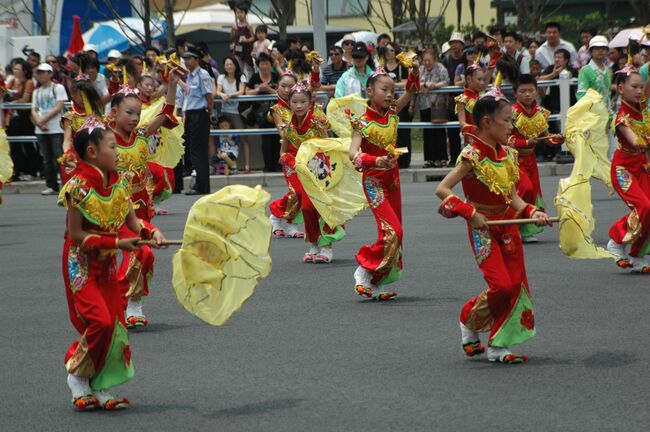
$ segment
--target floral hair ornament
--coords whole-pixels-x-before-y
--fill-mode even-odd
[[[293,86],[292,87],[290,91],[291,94],[304,93],[310,92],[308,87],[304,81],[299,81],[298,83]]]
[[[627,47],[628,55],[627,62],[625,66],[619,70],[615,72],[616,75],[623,74],[628,77],[632,74],[635,73],[639,73],[639,71],[633,64],[633,59],[631,47],[631,39],[630,39]]]
[[[298,78],[296,74],[292,69],[288,68],[287,68],[283,74],[282,73],[281,78],[287,76],[289,76],[294,78],[297,80]]]
[[[127,84],[125,85],[123,85],[117,93],[117,94],[121,94],[125,96],[136,95],[138,94],[136,90],[131,87]]]
[[[83,73],[79,73],[74,79],[74,81],[90,81],[90,79],[89,75]]]
[[[488,97],[494,98],[496,102],[503,101],[509,102],[506,96],[502,93],[501,89],[501,85],[502,77],[501,72],[498,72],[494,83],[493,87],[483,95],[479,98],[482,99]]]
[[[78,131],[87,130],[89,134],[93,134],[91,133],[96,129],[105,130],[107,129],[106,124],[94,117],[95,116],[90,116],[79,129]]]
[[[385,75],[386,76],[388,76],[388,74],[384,68],[383,67],[379,67],[371,74],[369,78],[373,79],[377,77]]]

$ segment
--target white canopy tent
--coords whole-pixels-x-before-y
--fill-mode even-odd
[[[228,5],[224,4],[215,4],[211,5],[174,13],[175,34],[179,35],[197,30],[213,30],[226,28],[230,28],[235,21],[235,15]],[[254,27],[260,24],[272,24],[272,20],[267,18],[263,21],[254,14],[249,12],[248,17],[248,22]]]

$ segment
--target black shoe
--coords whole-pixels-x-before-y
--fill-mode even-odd
[[[205,194],[195,189],[191,189],[184,194],[187,196],[202,195]]]

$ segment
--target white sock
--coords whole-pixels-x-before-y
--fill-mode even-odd
[[[504,348],[494,347],[489,346],[487,350],[487,352],[488,360],[492,362],[499,361],[500,361],[501,357],[505,355],[511,354],[511,352],[508,348]]]
[[[471,342],[475,342],[480,340],[479,338],[479,334],[465,326],[461,321],[459,324],[460,325],[462,342],[464,344]]]
[[[92,394],[88,379],[79,377],[72,374],[68,373],[67,379],[67,383],[72,393],[73,398],[81,397],[87,395]]]
[[[107,390],[100,390],[94,392],[94,396],[97,398],[101,405],[103,405],[108,401],[116,398],[110,394]]]
[[[128,300],[127,308],[126,311],[126,315],[127,317],[132,316],[139,317],[143,316],[142,307],[142,300]]]

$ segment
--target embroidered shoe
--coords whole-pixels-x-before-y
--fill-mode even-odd
[[[304,255],[303,259],[303,263],[312,263],[316,262],[315,260],[316,256],[320,253],[320,250],[318,246],[314,244],[312,244],[309,251]]]
[[[485,348],[484,348],[479,340],[473,341],[462,344],[462,348],[464,352],[467,357],[472,357],[483,354],[485,352]]]
[[[365,287],[362,285],[356,285],[355,290],[359,296],[365,297],[371,300],[374,296],[374,292],[369,288]]]
[[[95,396],[91,394],[83,396],[72,398],[73,409],[80,411],[87,411],[94,410],[100,407],[99,402]]]
[[[125,321],[127,329],[132,329],[136,327],[138,323],[138,317],[134,316],[128,316]]]
[[[331,247],[323,247],[322,249],[321,247],[319,253],[314,256],[314,263],[330,263],[333,259],[333,251]]]
[[[607,244],[606,248],[608,252],[612,253],[615,257],[614,259],[617,266],[621,268],[628,268],[632,267],[630,260],[630,258],[625,251],[624,245],[617,243],[612,239],[610,239]]]
[[[367,270],[360,266],[358,266],[354,273],[355,285],[355,290],[358,295],[371,299],[375,296],[371,282],[372,276]]]
[[[270,217],[270,220],[272,224],[273,230],[273,235],[277,238],[282,238],[286,237],[286,225],[285,227],[286,221],[285,222],[284,219],[279,218],[272,214]]]
[[[650,273],[650,264],[645,258],[630,257],[630,261],[631,271],[634,273],[641,273],[646,274]]]
[[[529,236],[525,237],[522,237],[522,242],[525,243],[536,243],[538,242],[538,238],[535,236]]]
[[[284,235],[284,237],[291,238],[304,238],[304,232],[300,231],[295,224],[285,222],[286,228]]]
[[[488,361],[493,362],[498,362],[504,364],[515,364],[524,363],[528,360],[528,356],[524,355],[516,355],[511,352],[506,348],[502,348],[488,347]]]
[[[383,292],[377,295],[375,299],[378,301],[387,301],[397,296],[397,294],[395,291],[391,291],[389,292]]]
[[[106,391],[104,390],[95,392],[95,397],[97,398],[99,406],[103,409],[109,411],[113,411],[125,409],[129,408],[129,400],[126,398],[117,398],[113,396]]]

